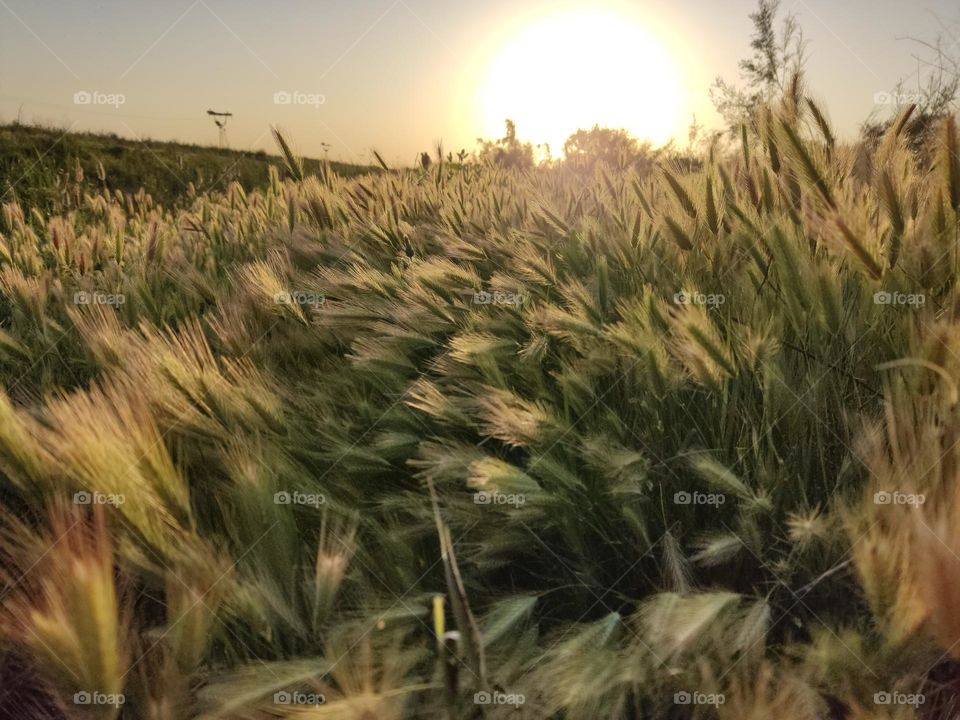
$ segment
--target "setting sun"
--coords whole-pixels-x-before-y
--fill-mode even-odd
[[[566,138],[578,129],[597,125],[623,128],[640,138],[659,144],[666,142],[680,130],[685,119],[684,85],[674,61],[657,39],[632,16],[608,10],[583,10],[548,16],[524,28],[496,50],[478,97],[478,109],[486,136],[502,135],[504,118],[513,118],[522,136],[537,143],[548,142],[552,155],[559,156]]]

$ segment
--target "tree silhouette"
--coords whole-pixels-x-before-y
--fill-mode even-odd
[[[598,163],[624,168],[636,165],[646,166],[652,164],[655,154],[649,142],[640,142],[623,129],[606,128],[595,125],[590,130],[579,129],[566,140],[563,147],[564,158],[572,167],[592,168]]]
[[[783,94],[791,77],[802,70],[805,60],[805,43],[802,30],[794,14],[788,13],[783,20],[778,34],[776,24],[781,0],[758,0],[758,9],[749,15],[754,27],[750,45],[753,54],[739,62],[741,87],[717,77],[709,92],[715,107],[730,129],[734,130],[742,123],[751,120],[755,110],[762,104],[770,101]]]
[[[495,141],[490,141],[478,139],[480,146],[479,156],[482,161],[489,162],[508,167],[523,168],[531,168],[534,163],[533,147],[529,142],[523,143],[517,138],[515,124],[511,119],[505,119],[505,136]]]

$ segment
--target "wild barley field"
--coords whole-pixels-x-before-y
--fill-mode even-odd
[[[732,144],[705,154],[699,168],[508,169],[443,163],[346,179],[327,166],[308,174],[281,136],[287,167],[262,191],[201,195],[184,211],[77,179],[56,217],[7,201],[0,219],[0,372],[0,554],[0,717],[22,719],[545,718],[954,718],[960,692],[960,333],[958,329],[960,167],[956,122],[946,119],[922,149],[908,144],[912,108],[905,109],[876,143],[839,144],[821,110],[795,87],[781,103],[763,109]]]
[[[12,123],[0,125],[0,194],[6,202],[15,196],[20,203],[45,213],[54,212],[62,206],[63,196],[72,192],[83,180],[95,190],[101,187],[133,195],[142,189],[156,201],[170,207],[189,203],[199,194],[221,192],[234,182],[248,191],[265,187],[269,181],[269,166],[277,164],[277,159],[260,150],[256,152],[156,141],[141,138],[129,139],[113,135],[73,132],[63,128]],[[341,176],[348,177],[371,172],[374,168],[334,162],[329,165]],[[304,166],[316,173],[320,161],[305,158]]]

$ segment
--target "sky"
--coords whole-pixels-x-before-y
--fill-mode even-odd
[[[68,129],[112,132],[125,137],[217,144],[218,132],[206,110],[231,111],[226,140],[234,150],[273,149],[270,125],[280,126],[304,155],[369,163],[374,148],[390,162],[406,164],[441,140],[446,151],[475,150],[477,138],[500,136],[503,117],[516,115],[518,137],[536,142],[550,141],[553,152],[570,131],[593,124],[622,126],[659,144],[672,137],[683,146],[693,116],[707,128],[720,126],[707,92],[717,74],[735,81],[738,61],[748,53],[752,0],[273,0],[0,0],[0,121],[38,122]],[[877,94],[891,89],[900,78],[916,76],[919,45],[908,38],[931,40],[942,34],[960,56],[960,6],[950,0],[783,0],[782,9],[796,14],[808,42],[807,86],[825,105],[841,136],[851,137],[870,112],[889,110],[876,104]]]

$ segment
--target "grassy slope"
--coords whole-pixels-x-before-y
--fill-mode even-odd
[[[191,182],[198,192],[224,189],[235,180],[247,190],[266,187],[268,180],[268,168],[279,163],[279,159],[263,151],[247,152],[172,142],[128,140],[117,136],[89,133],[64,133],[63,129],[11,124],[0,126],[0,191],[5,202],[15,196],[23,205],[44,210],[54,207],[62,188],[64,173],[75,173],[77,160],[85,174],[92,179],[97,178],[98,162],[103,164],[107,185],[113,190],[135,193],[142,187],[159,203],[169,206],[185,196]],[[334,162],[332,166],[340,176],[349,177],[372,171],[370,167]],[[321,161],[314,159],[306,159],[307,170],[316,171]]]
[[[943,123],[932,167],[917,163],[900,117],[873,151],[835,145],[797,98],[764,112],[739,146],[683,176],[601,168],[594,173],[438,167],[347,180],[331,173],[295,181],[274,176],[264,192],[200,195],[188,211],[160,211],[146,199],[84,192],[64,216],[33,224],[13,205],[0,219],[0,553],[0,685],[17,688],[16,707],[0,692],[0,717],[116,720],[70,701],[77,691],[127,694],[123,718],[379,718],[583,719],[612,718],[951,718],[959,684],[960,435],[957,234],[960,223],[960,157],[955,122]],[[322,710],[280,705],[272,699],[280,687],[326,695]],[[904,701],[880,707],[876,694],[924,692],[922,715]],[[475,702],[493,690],[526,699],[521,708]],[[25,698],[61,700],[62,715],[28,711]],[[444,628],[460,632],[455,659],[435,638]],[[693,694],[727,696],[719,708],[675,700]],[[78,492],[124,502],[70,503]],[[874,497],[926,497],[923,507]]]

